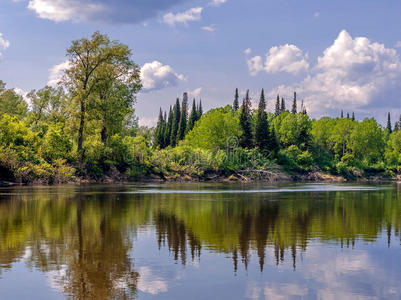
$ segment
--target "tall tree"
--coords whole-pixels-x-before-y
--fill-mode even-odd
[[[286,110],[285,101],[283,97],[281,100],[281,103],[280,112],[285,112]]]
[[[237,111],[239,108],[239,95],[238,88],[236,88],[235,93],[234,101],[233,103],[233,107],[234,111]]]
[[[293,101],[292,108],[291,112],[294,114],[298,113],[297,112],[297,95],[295,91],[294,93],[294,97]]]
[[[341,115],[340,118],[343,119],[344,118],[344,114],[342,109],[341,111]]]
[[[171,106],[170,105],[169,112],[166,126],[165,135],[165,145],[167,146],[171,145],[171,136],[173,121],[173,111]]]
[[[350,119],[350,116],[348,112],[347,113],[347,119]]]
[[[158,120],[157,125],[155,132],[155,142],[156,146],[161,147],[159,148],[164,148],[164,127],[165,129],[164,122],[163,113],[161,108],[160,108]]]
[[[79,110],[78,146],[77,150],[83,160],[83,154],[82,150],[84,138],[84,130],[86,121],[88,104],[97,98],[92,96],[96,93],[96,88],[101,80],[98,76],[97,71],[106,64],[113,64],[121,59],[122,49],[126,49],[126,46],[115,41],[111,42],[107,35],[103,35],[96,31],[90,39],[85,38],[73,41],[71,46],[67,50],[69,67],[65,72],[63,80],[73,97],[78,102]]]
[[[179,127],[177,137],[177,141],[183,140],[185,136],[187,123],[187,116],[188,98],[188,94],[185,92],[183,95],[183,97],[181,109],[180,119],[179,123]]]
[[[190,114],[187,126],[187,132],[191,131],[194,127],[196,120],[197,122],[197,117],[196,102],[194,97],[193,102],[192,109]]]
[[[249,90],[247,90],[246,95],[241,106],[239,115],[240,125],[242,132],[240,138],[240,143],[241,147],[246,148],[252,148],[253,144],[252,124],[251,107],[251,100],[249,96]]]
[[[201,120],[199,119],[201,118],[203,114],[202,103],[200,98],[199,105],[197,111],[197,120]]]
[[[281,111],[280,110],[280,98],[278,93],[275,106],[275,116],[278,116],[279,115]]]
[[[352,118],[351,118],[354,122],[355,118],[355,115],[353,111],[352,114]]]
[[[179,127],[180,117],[181,119],[180,102],[178,97],[176,100],[176,103],[173,108],[173,117],[171,133],[170,138],[170,145],[174,147],[176,144]]]
[[[392,127],[391,120],[390,111],[388,114],[387,123],[387,127],[386,125],[387,130],[391,135],[392,131]]]
[[[264,91],[262,88],[257,114],[257,116],[255,128],[255,145],[261,150],[268,150],[271,140],[268,121],[267,119],[267,115],[265,110],[266,108],[266,103],[265,98]]]

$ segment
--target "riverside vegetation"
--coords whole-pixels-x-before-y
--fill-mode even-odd
[[[213,109],[203,113],[201,101],[193,100],[191,108],[187,93],[171,107],[168,113],[160,110],[156,128],[139,127],[134,108],[137,94],[141,89],[140,69],[133,59],[131,50],[125,45],[97,32],[90,38],[73,41],[67,50],[68,66],[57,87],[48,86],[21,96],[0,81],[0,182],[39,183],[62,183],[86,180],[101,181],[137,180],[147,178],[176,179],[194,179],[199,180],[229,178],[246,180],[250,178],[269,179],[293,176],[304,178],[311,174],[325,174],[338,175],[347,178],[361,178],[377,175],[393,178],[401,171],[401,119],[392,126],[389,113],[386,127],[381,126],[374,118],[367,118],[361,121],[356,120],[354,114],[335,118],[326,117],[316,120],[309,117],[303,104],[298,112],[297,96],[295,92],[290,111],[286,107],[285,100],[277,95],[275,112],[266,112],[266,99],[262,89],[257,109],[253,109],[248,91],[241,104],[237,88],[233,104]]]

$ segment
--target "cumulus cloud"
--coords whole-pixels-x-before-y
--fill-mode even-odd
[[[249,55],[250,55],[252,51],[251,48],[248,48],[244,50],[244,54]]]
[[[268,73],[276,73],[283,72],[290,73],[295,75],[308,70],[309,66],[308,59],[308,55],[303,53],[299,48],[294,45],[285,44],[285,45],[272,47],[266,55],[265,61],[262,60],[261,56],[257,56],[247,59],[248,67],[251,75],[255,76],[256,75],[263,70]],[[250,53],[248,50],[246,54]]]
[[[187,80],[185,76],[181,74],[175,73],[172,67],[168,65],[164,65],[158,61],[154,61],[149,63],[144,64],[141,69],[141,78],[143,87],[143,91],[147,92],[164,88],[169,87],[175,86],[181,81],[185,81]]]
[[[212,0],[209,4],[212,6],[219,6],[225,3],[227,0]]]
[[[9,41],[8,41],[3,38],[3,34],[1,32],[0,34],[0,50],[4,50],[8,48],[10,45]],[[2,53],[0,51],[0,58],[2,57]]]
[[[188,9],[187,11],[180,13],[175,14],[171,13],[169,13],[163,16],[163,22],[171,26],[173,26],[177,23],[182,23],[186,25],[189,23],[187,22],[197,21],[201,20],[201,16],[203,9],[203,7],[196,7],[194,8]]]
[[[273,94],[280,90],[297,90],[299,95],[305,98],[308,110],[313,113],[338,113],[338,109],[345,109],[369,112],[372,108],[379,109],[386,109],[392,106],[399,105],[398,101],[401,96],[401,92],[398,87],[401,79],[401,63],[395,49],[387,48],[383,45],[372,41],[365,37],[352,38],[348,32],[343,29],[332,45],[325,50],[322,56],[318,57],[317,63],[312,72],[302,81],[292,86],[282,86],[271,92]]]
[[[161,12],[169,9],[179,4],[190,0],[154,0],[152,1],[146,0],[93,0],[22,0],[20,1],[28,1],[27,7],[36,13],[40,18],[47,19],[57,22],[67,21],[82,22],[92,22],[97,23],[101,22],[114,23],[139,23],[156,16]]]
[[[64,73],[64,71],[68,69],[70,65],[69,61],[65,61],[52,67],[49,71],[49,76],[47,85],[52,86],[56,86],[60,81],[61,80]]]

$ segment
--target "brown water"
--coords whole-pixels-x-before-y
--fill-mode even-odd
[[[273,186],[266,184],[239,185],[223,184],[150,185],[32,187],[0,189],[0,299],[262,299],[401,299],[401,185],[355,185],[297,184]]]

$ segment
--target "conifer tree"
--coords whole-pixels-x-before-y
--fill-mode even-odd
[[[199,105],[197,111],[197,120],[199,120],[203,114],[202,103],[200,98]]]
[[[354,122],[355,120],[355,115],[353,111],[352,114],[352,118],[351,118]]]
[[[280,113],[280,98],[278,94],[277,96],[275,108],[275,116],[278,116]]]
[[[351,118],[350,117],[349,113],[347,111],[347,119]]]
[[[170,145],[171,145],[171,141],[170,141],[172,129],[173,119],[173,113],[172,108],[170,105],[169,112],[166,126],[165,135],[165,143],[166,147]]]
[[[391,120],[390,111],[388,114],[387,123],[387,127],[386,125],[387,130],[390,134],[392,133],[392,129]]]
[[[187,132],[191,131],[194,127],[196,120],[197,122],[197,117],[196,102],[194,97],[193,102],[192,108],[188,121],[187,128]]]
[[[339,118],[343,119],[344,118],[344,114],[342,109],[341,112],[341,117]]]
[[[179,126],[177,137],[177,142],[184,139],[186,131],[187,121],[187,116],[188,98],[188,94],[185,92],[183,95],[180,117]]]
[[[285,101],[283,97],[281,100],[281,103],[280,112],[285,112],[286,110]]]
[[[171,132],[170,139],[170,145],[174,147],[176,146],[177,137],[178,133],[180,118],[181,111],[180,110],[180,105],[179,98],[176,99],[176,104],[174,105],[173,112],[173,119]]]
[[[294,92],[294,97],[293,101],[292,110],[291,112],[294,114],[298,113],[297,112],[297,105],[296,92]]]
[[[270,146],[271,138],[269,130],[269,126],[266,111],[265,113],[266,105],[264,92],[263,88],[260,96],[260,100],[257,113],[257,117],[255,129],[255,144],[261,151],[266,150],[270,150],[269,147]]]
[[[163,123],[163,135],[162,133],[163,139],[163,148],[167,147],[168,146],[167,133],[168,128],[167,125],[167,115],[165,110],[163,120],[164,120]]]
[[[238,88],[236,88],[234,101],[233,104],[233,110],[236,111],[239,109],[239,97]]]
[[[155,134],[155,142],[157,147],[163,148],[164,144],[164,138],[163,134],[164,134],[163,126],[164,122],[162,109],[160,108],[158,120],[156,129]]]
[[[246,148],[252,148],[253,144],[252,141],[253,137],[252,130],[251,104],[251,101],[249,97],[249,90],[247,90],[246,95],[244,99],[241,107],[239,116],[240,124],[242,131],[240,138],[240,143],[241,147]]]

